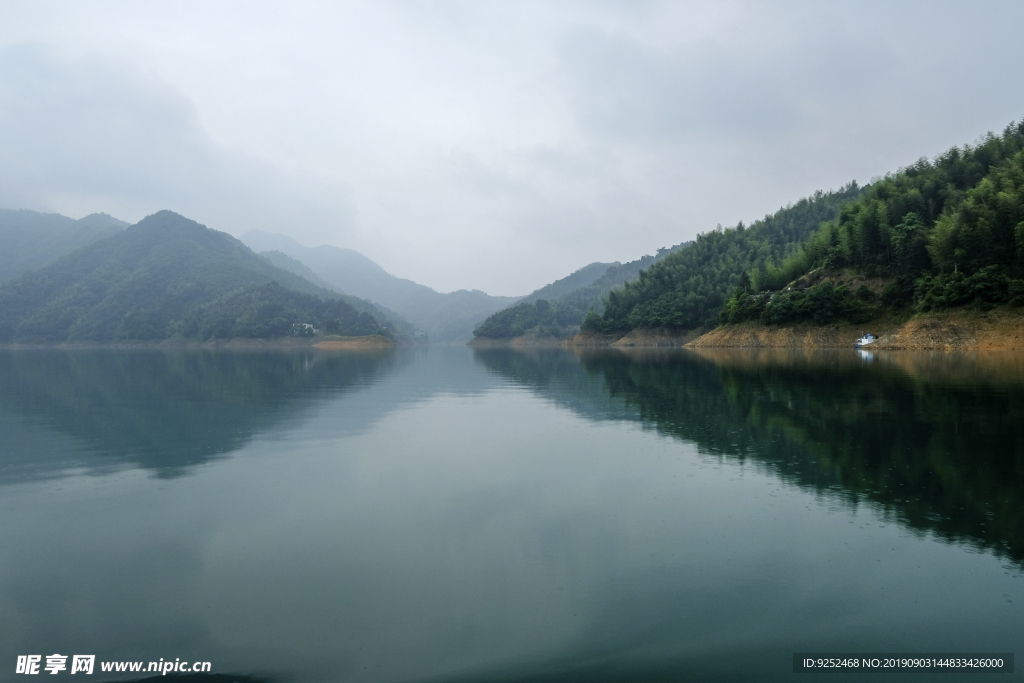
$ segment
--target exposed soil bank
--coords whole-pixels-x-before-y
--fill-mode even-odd
[[[634,330],[624,336],[581,333],[561,343],[564,348],[610,347],[621,348],[637,347],[746,348],[852,348],[854,342],[868,331],[880,338],[870,348],[877,349],[1003,351],[1024,350],[1024,313],[1021,309],[1004,306],[985,312],[965,309],[918,315],[912,318],[885,318],[858,325],[843,323],[820,326],[805,324],[790,326],[766,326],[755,323],[722,326],[702,335],[699,331],[682,331],[660,328]]]
[[[371,336],[330,339],[314,337],[288,337],[273,339],[238,338],[229,340],[214,340],[203,342],[176,339],[166,340],[145,340],[102,343],[88,342],[47,343],[31,344],[24,343],[0,344],[0,349],[10,350],[17,349],[204,349],[225,349],[236,350],[259,349],[298,349],[302,348],[335,349],[379,349],[395,347],[395,343],[391,340],[378,335]]]
[[[370,336],[346,338],[342,339],[331,339],[318,341],[312,345],[317,349],[332,350],[373,350],[391,348],[395,347],[395,343],[391,340],[379,335],[370,335]]]
[[[675,347],[682,346],[700,337],[702,330],[678,331],[665,328],[650,328],[633,330],[610,345],[614,347],[619,348],[638,347]]]
[[[718,327],[687,345],[696,348],[848,348],[867,330],[879,337],[878,341],[871,345],[871,349],[952,350],[968,350],[991,351],[1024,349],[1024,315],[1019,309],[1001,307],[986,312],[963,310],[919,315],[909,320],[880,320],[862,325],[839,324],[823,326],[801,325],[786,327],[767,327],[752,323]]]
[[[702,330],[681,331],[664,328],[648,328],[634,330],[625,335],[607,335],[592,333],[582,333],[564,341],[560,346],[567,348],[609,347],[620,348],[640,347],[651,348],[679,347],[699,337]]]
[[[552,336],[539,336],[534,333],[528,333],[512,338],[499,338],[477,337],[467,343],[467,346],[478,348],[526,348],[530,347],[543,348],[556,348],[562,345],[563,340]]]
[[[561,342],[560,346],[564,348],[579,348],[602,347],[608,347],[620,339],[623,335],[606,335],[588,332],[583,332]]]
[[[700,348],[852,348],[854,343],[867,330],[879,337],[890,336],[901,326],[893,323],[880,325],[876,322],[868,325],[854,326],[847,324],[839,324],[823,326],[802,325],[777,327],[760,325],[756,323],[744,323],[719,327],[689,343],[689,347]]]

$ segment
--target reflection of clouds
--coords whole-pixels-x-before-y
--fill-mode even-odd
[[[127,467],[142,467],[161,477],[178,477],[203,464],[239,450],[257,434],[302,420],[318,405],[340,394],[362,392],[409,359],[400,354],[294,352],[120,351],[27,351],[0,352],[0,422],[11,427],[0,473],[0,481],[57,477],[79,468],[100,473]],[[349,427],[363,430],[366,425],[350,422]]]
[[[442,394],[477,396],[493,387],[494,379],[463,358],[463,348],[401,348],[383,353],[224,351],[212,353],[205,351],[0,351],[0,434],[0,484],[142,468],[167,479],[195,473],[197,467],[238,452],[259,435],[291,429],[312,418],[341,395],[351,394],[367,399],[352,401],[330,424],[332,438],[344,438],[364,432],[388,413]]]
[[[703,348],[680,350],[580,350],[579,357],[560,351],[476,351],[477,359],[496,372],[592,420],[623,419],[637,422],[695,446],[702,453],[747,465],[851,510],[866,505],[882,518],[905,525],[910,530],[1007,556],[1019,564],[1024,556],[1024,536],[1017,527],[1024,485],[1015,463],[1023,421],[1017,418],[1024,366],[1016,354],[984,354],[877,352],[878,361],[868,363],[856,350]]]
[[[762,678],[779,661],[783,678],[794,642],[878,648],[898,634],[980,650],[1020,641],[1017,613],[992,609],[985,596],[1019,590],[990,557],[911,537],[867,509],[836,505],[744,461],[701,454],[695,444],[640,428],[632,419],[605,419],[596,399],[593,419],[544,392],[607,392],[605,385],[569,373],[587,371],[574,357],[562,366],[548,354],[531,354],[509,381],[466,349],[415,349],[406,362],[352,392],[315,391],[322,399],[298,421],[258,433],[231,457],[177,479],[155,479],[138,470],[6,487],[0,499],[0,656],[41,647],[111,654],[108,658],[184,656],[211,660],[219,672],[240,671],[305,681],[515,680],[568,671],[604,674],[616,666],[629,681],[660,670],[665,678]]]

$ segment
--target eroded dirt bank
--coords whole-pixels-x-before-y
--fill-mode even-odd
[[[499,338],[477,337],[467,343],[467,346],[478,348],[558,348],[562,343],[561,339],[551,336],[542,336],[532,333],[529,333],[511,338]]]
[[[880,337],[871,347],[876,349],[951,350],[1013,350],[1024,349],[1024,316],[1019,310],[1002,307],[988,312],[970,311],[958,311],[922,315],[906,321],[893,320],[879,321],[857,326],[847,324],[822,326],[802,325],[787,327],[767,327],[754,324],[735,325],[718,328],[698,338],[687,345],[696,348],[839,348],[850,347],[866,330]]]
[[[368,336],[342,339],[329,339],[317,342],[313,344],[314,348],[326,350],[372,350],[392,348],[396,346],[393,341],[385,337],[378,335],[372,335]]]
[[[562,347],[573,348],[609,346],[617,348],[640,347],[743,348],[850,348],[866,331],[880,337],[871,347],[879,349],[1009,351],[1024,350],[1024,310],[1007,307],[1000,307],[989,311],[962,310],[920,315],[909,319],[883,319],[860,325],[845,323],[820,326],[804,324],[792,326],[765,326],[754,323],[724,326],[703,334],[698,331],[681,332],[667,329],[635,330],[622,337],[604,335],[580,334],[563,342]]]
[[[667,347],[679,347],[700,336],[702,330],[694,330],[682,332],[665,328],[650,328],[634,330],[625,335],[609,335],[590,333],[581,333],[561,342],[562,348],[576,348],[609,347],[619,348],[640,347],[656,348]]]
[[[622,335],[607,335],[592,333],[579,333],[568,339],[562,341],[560,345],[564,348],[584,348],[607,347],[622,338]]]
[[[801,325],[790,327],[768,327],[752,324],[719,327],[687,345],[698,348],[808,348],[849,347],[867,330],[880,338],[871,346],[876,349],[949,350],[1024,350],[1024,314],[1018,309],[1001,307],[987,312],[965,310],[921,315],[905,321],[895,320],[884,320],[856,326],[847,324],[821,326]]]

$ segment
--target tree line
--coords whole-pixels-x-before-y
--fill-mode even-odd
[[[271,338],[291,335],[295,325],[307,324],[326,332],[350,337],[377,333],[397,337],[403,333],[365,302],[356,301],[362,311],[341,296],[318,287],[300,277],[271,265],[236,239],[164,210],[113,236],[88,245],[46,266],[0,286],[0,342],[35,342],[161,340],[173,337],[202,340],[247,337]]]
[[[565,337],[577,332],[589,312],[603,309],[604,300],[610,291],[638,277],[641,272],[676,252],[690,246],[692,242],[684,242],[677,245],[657,250],[656,254],[644,256],[632,262],[607,264],[590,264],[571,275],[536,291],[515,305],[491,315],[474,330],[474,335],[495,338],[509,338],[521,335],[528,331],[543,336]],[[588,283],[572,286],[579,275],[586,275],[588,270],[590,275]],[[605,266],[604,271],[594,278],[594,269],[600,271],[600,266]]]
[[[691,245],[674,253],[640,273],[636,279],[607,293],[602,315],[595,310],[587,314],[582,327],[587,330],[605,333],[625,333],[634,328],[663,327],[690,329],[716,326],[719,311],[738,285],[750,289],[748,271],[766,271],[798,253],[802,243],[815,233],[821,224],[837,217],[843,204],[860,197],[864,189],[852,182],[835,191],[818,192],[747,226],[741,222],[733,228],[715,230],[699,235]]]
[[[923,159],[874,183],[858,197],[844,204],[835,218],[824,222],[791,256],[745,271],[718,316],[723,324],[755,319],[767,325],[808,320],[822,324],[840,318],[859,323],[887,310],[934,311],[967,304],[986,308],[1005,303],[1024,305],[1024,120],[1007,127],[1000,136],[989,134],[972,146],[954,147],[932,161]],[[872,278],[884,285],[873,288],[864,284],[854,287],[848,283]]]

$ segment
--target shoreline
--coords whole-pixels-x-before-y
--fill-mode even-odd
[[[859,325],[845,323],[821,326],[801,325],[782,327],[767,327],[751,323],[720,327],[685,345],[692,348],[852,348],[855,341],[866,331],[879,337],[868,349],[951,351],[1009,351],[1024,350],[1024,312],[1007,307],[999,307],[985,312],[974,310],[959,310],[922,314],[906,319],[882,319]]]
[[[505,338],[476,337],[464,345],[474,348],[558,348],[562,345],[563,340],[555,337],[541,336],[531,332],[517,337]]]
[[[601,347],[624,348],[685,348],[806,349],[853,348],[854,342],[868,331],[880,338],[869,349],[996,351],[1024,350],[1024,311],[1003,305],[987,312],[965,309],[922,314],[908,318],[883,318],[862,324],[840,323],[817,325],[804,323],[788,326],[766,326],[751,322],[722,326],[702,334],[700,330],[683,331],[660,328],[634,330],[625,335],[578,334],[562,342],[561,346],[568,349]]]
[[[237,338],[226,340],[213,340],[202,342],[191,340],[137,340],[113,342],[74,342],[14,343],[0,344],[0,350],[178,350],[182,349],[193,350],[258,350],[262,349],[275,350],[309,349],[328,350],[382,350],[396,347],[395,342],[380,335],[371,335],[362,337],[333,338],[313,337],[289,337],[274,339]]]

